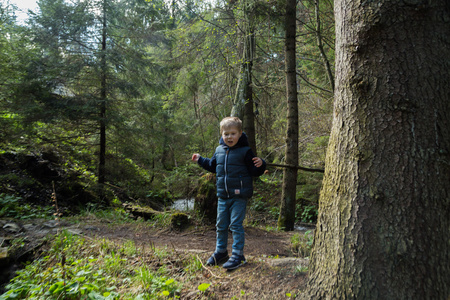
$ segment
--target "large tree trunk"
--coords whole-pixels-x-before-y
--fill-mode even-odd
[[[296,0],[287,0],[286,5],[285,31],[286,29],[285,50],[286,56],[285,61],[287,98],[288,112],[288,119],[286,139],[286,164],[291,165],[296,167],[284,168],[282,191],[281,206],[278,222],[278,227],[288,231],[294,229],[295,221],[296,190],[297,180],[298,150],[298,107],[297,92],[296,69]]]
[[[327,156],[324,182],[319,204],[319,215],[311,264],[309,287],[304,299],[450,299],[450,197],[449,193],[450,173],[450,6],[448,0],[413,1],[383,0],[375,1],[335,0],[336,26],[336,86],[334,119]]]

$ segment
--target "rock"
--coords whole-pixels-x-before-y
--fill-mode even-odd
[[[23,225],[24,230],[27,231],[32,231],[36,229],[36,225],[32,224],[27,224]]]
[[[2,260],[8,258],[8,248],[6,247],[0,247],[0,260]]]
[[[4,225],[3,228],[4,229],[9,232],[14,233],[19,233],[22,229],[18,224],[14,223],[8,223]]]
[[[294,268],[298,266],[304,266],[304,267],[309,265],[309,260],[303,258],[299,258],[289,257],[288,258],[284,258],[274,259],[268,260],[268,264],[273,267],[289,268],[288,267]]]
[[[186,227],[190,224],[189,216],[187,214],[183,213],[175,213],[171,215],[171,224],[172,228],[177,229],[182,229]]]
[[[97,227],[93,226],[88,226],[84,227],[84,230],[95,231],[99,231],[101,230]]]
[[[44,223],[43,226],[43,227],[50,228],[54,228],[59,225],[59,222],[55,220],[51,220],[49,221]]]
[[[80,229],[72,228],[67,229],[68,232],[75,235],[80,235],[84,232]]]
[[[212,224],[216,224],[217,211],[217,207],[218,199],[216,193],[216,188],[215,183],[216,179],[215,174],[209,173],[201,177],[199,185],[198,192],[195,199],[194,209],[207,221]]]

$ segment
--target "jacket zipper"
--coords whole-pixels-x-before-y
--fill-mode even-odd
[[[229,193],[227,183],[227,163],[229,150],[226,150],[225,162],[224,167],[225,175],[224,179],[225,183],[225,188],[227,195],[228,199],[229,197]]]

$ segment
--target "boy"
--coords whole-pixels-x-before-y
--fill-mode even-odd
[[[245,217],[247,201],[253,194],[253,176],[259,176],[264,173],[266,165],[265,161],[260,158],[255,156],[249,146],[247,137],[242,130],[242,121],[236,117],[226,117],[220,123],[221,138],[212,159],[204,158],[197,153],[193,153],[192,160],[208,171],[217,173],[217,189],[218,203],[216,228],[217,232],[216,245],[216,250],[208,260],[206,265],[216,265],[226,261],[223,267],[229,270],[235,269],[245,264],[246,260],[243,252],[245,240],[243,222]],[[230,258],[228,255],[227,247],[228,235],[228,229],[232,232],[233,237],[232,254]]]

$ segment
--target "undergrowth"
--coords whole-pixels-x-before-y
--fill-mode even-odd
[[[31,204],[23,202],[21,197],[0,193],[0,218],[13,218],[25,220],[25,219],[48,218],[52,217],[53,208],[50,206],[42,207],[36,206],[32,206]]]
[[[303,234],[295,233],[291,238],[291,249],[294,255],[301,257],[309,257],[310,255],[314,240],[314,235],[311,231],[307,231]]]
[[[6,286],[7,292],[0,296],[0,299],[156,299],[179,298],[184,279],[189,277],[202,268],[202,264],[197,257],[183,253],[175,253],[171,250],[154,248],[146,249],[137,247],[131,240],[123,244],[117,244],[105,239],[95,239],[79,237],[63,230],[50,242],[50,247],[45,256],[40,257],[18,272],[16,277]]]

